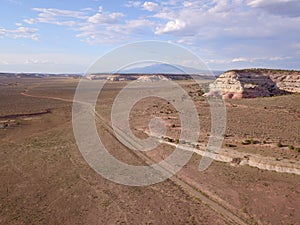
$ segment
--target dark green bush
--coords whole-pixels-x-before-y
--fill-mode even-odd
[[[291,150],[294,150],[296,148],[292,145],[290,145],[287,147]]]

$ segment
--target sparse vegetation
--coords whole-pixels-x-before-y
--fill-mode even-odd
[[[106,200],[102,202],[102,206],[106,208],[112,203],[110,200]]]
[[[284,145],[280,142],[278,142],[277,145],[277,147],[282,148],[283,146]]]
[[[250,142],[252,144],[257,144],[259,142],[257,140],[251,139]]]
[[[71,123],[70,102],[57,101],[35,98],[21,98],[26,104],[19,104],[19,91],[15,100],[7,99],[4,91],[0,93],[3,102],[2,115],[38,112],[45,109],[45,104],[50,104],[54,113],[46,115],[42,114],[32,120],[26,120],[22,117],[10,119],[3,118],[0,127],[4,128],[4,122],[9,124],[8,129],[0,129],[0,138],[4,137],[2,146],[2,161],[1,172],[5,179],[0,187],[3,202],[10,203],[1,205],[0,209],[6,221],[18,224],[27,223],[33,224],[42,223],[50,223],[62,221],[71,224],[97,220],[100,213],[104,221],[109,218],[112,223],[175,223],[205,224],[209,222],[214,223],[217,213],[209,211],[210,204],[197,201],[181,186],[177,186],[176,179],[147,187],[133,187],[115,184],[100,177],[87,167],[74,142]],[[268,210],[279,201],[297,209],[297,201],[289,201],[298,197],[296,190],[300,180],[294,178],[298,175],[269,172],[247,166],[234,167],[228,162],[215,162],[209,170],[199,175],[198,167],[201,156],[195,153],[188,165],[183,168],[180,178],[196,191],[207,197],[219,198],[225,203],[233,199],[231,208],[241,216],[250,217],[254,214],[252,209],[257,209],[255,217],[264,221],[278,221],[282,218],[288,224],[297,223],[295,215],[283,218],[284,215],[289,215],[290,208],[277,209],[271,214]],[[277,107],[283,105],[288,101],[292,102],[289,107],[294,108],[300,96],[288,96],[277,101],[270,99],[237,102],[236,107],[230,108],[227,134],[224,143],[226,154],[233,152],[238,153],[231,162],[237,165],[250,159],[252,154],[273,158],[275,163],[292,163],[300,158],[299,138],[294,130],[282,129],[278,126],[271,127],[267,124],[275,124],[277,120],[264,111],[262,106],[267,105],[271,110],[273,103]],[[165,144],[153,151],[144,153],[158,161],[171,154],[175,144],[186,143],[186,147],[195,147],[205,151],[210,129],[209,121],[201,124],[202,128],[198,141],[192,143],[178,138],[180,123],[176,115],[165,115],[171,110],[155,100],[145,107],[145,103],[141,101],[132,112],[132,129],[139,135],[142,127],[146,129],[150,113],[168,118],[169,129],[167,134],[161,135],[161,140],[165,140]],[[118,141],[106,134],[107,130],[102,128],[100,123],[99,134],[108,148],[120,160],[133,165],[145,165],[149,162],[141,160],[134,154],[129,154]],[[47,89],[45,84],[29,92],[37,95],[56,96],[71,99],[64,94],[65,88],[57,88],[51,79],[51,88]],[[111,95],[120,91],[109,87],[100,97],[99,108],[104,118],[109,118],[110,112],[104,106],[111,104]],[[201,107],[204,111],[200,113],[200,118],[204,120],[209,107]],[[282,117],[288,128],[294,128],[288,117]],[[279,150],[276,146],[278,140],[283,142],[285,148]],[[266,201],[260,195],[266,191],[271,197]],[[7,111],[8,100],[13,102],[14,106],[10,106],[11,113]],[[240,147],[242,142],[250,145],[238,150],[235,145]],[[235,118],[243,117],[243,124],[236,122]],[[39,221],[34,219],[37,214],[46,220]],[[247,113],[254,108],[257,115]],[[197,107],[208,104],[196,102]],[[273,144],[261,146],[256,143]],[[70,209],[64,210],[67,202]],[[289,145],[293,147],[293,151],[287,149]],[[161,213],[167,208],[169,213]],[[204,220],[200,212],[205,212]],[[26,84],[19,86],[23,90]],[[171,129],[173,123],[177,128]],[[286,196],[279,199],[275,196]],[[93,214],[88,213],[91,207]],[[284,113],[282,109],[274,109]],[[263,126],[261,120],[268,125]],[[277,215],[283,215],[278,220]],[[242,104],[248,106],[243,109]],[[164,113],[159,115],[160,109]],[[257,201],[250,201],[253,197]],[[239,210],[247,214],[238,213]],[[20,121],[22,126],[17,126]],[[46,205],[48,210],[43,210]],[[297,110],[293,115],[297,115]]]
[[[247,139],[248,140],[243,141],[242,144],[243,145],[250,145],[251,143],[251,141]]]
[[[288,73],[299,72],[295,70],[289,70],[275,69],[259,68],[250,68],[248,69],[234,70],[230,70],[227,72],[236,72],[253,73],[258,73],[256,74],[263,73]]]
[[[225,147],[233,148],[234,147],[238,147],[236,145],[228,143],[227,144],[226,142]]]
[[[243,145],[248,145],[252,144],[252,145],[260,143],[259,142],[259,141],[252,139],[247,139],[243,141],[242,144]]]
[[[290,145],[287,147],[291,150],[294,150],[296,148],[292,145]]]

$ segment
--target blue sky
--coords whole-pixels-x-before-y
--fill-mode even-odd
[[[212,69],[219,70],[225,70],[234,68],[257,67],[295,69],[300,69],[300,0],[189,0],[185,1],[169,0],[162,1],[80,0],[66,0],[62,1],[48,0],[1,0],[0,15],[0,71],[15,72],[84,73],[89,66],[104,54],[121,45],[137,41],[150,40],[158,40],[178,44],[194,52]]]

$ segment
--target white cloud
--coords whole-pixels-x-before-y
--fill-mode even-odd
[[[35,24],[37,21],[35,19],[29,18],[31,19],[24,19],[23,21],[28,24]]]
[[[85,19],[86,17],[85,13],[81,11],[64,10],[52,8],[33,8],[34,11],[40,12],[39,16],[42,17],[52,18],[55,17],[68,17],[72,18]]]
[[[248,5],[255,7],[265,6],[277,4],[284,3],[295,2],[295,0],[250,0],[248,3]]]
[[[127,7],[136,7],[136,8],[141,6],[142,4],[142,2],[138,1],[129,1],[124,5]]]
[[[89,7],[85,8],[82,8],[81,11],[94,11],[94,9]]]
[[[144,1],[143,8],[143,9],[152,12],[150,11],[154,11],[158,9],[159,7],[159,5],[157,3],[153,2],[146,1],[145,3]]]
[[[86,12],[78,11],[65,10],[50,8],[33,8],[34,11],[39,12],[37,18],[29,18],[22,20],[26,23],[29,24],[44,23],[53,24],[61,26],[67,26],[71,27],[75,25],[77,20],[82,20],[87,18]]]
[[[215,3],[213,7],[211,7],[208,11],[212,13],[223,13],[227,11],[231,11],[233,5],[231,4],[226,0],[214,0],[213,2]]]
[[[175,20],[167,22],[168,23],[164,26],[157,28],[156,32],[154,33],[157,34],[161,34],[168,33],[181,30],[185,28],[186,27],[186,23],[183,21],[179,19],[175,19]]]
[[[167,8],[164,8],[158,12],[152,16],[154,17],[152,18],[162,19],[169,20],[176,19],[177,15],[178,17],[177,12],[171,10]]]
[[[98,23],[103,23],[107,24],[111,23],[115,23],[119,22],[120,18],[124,17],[125,15],[122,13],[96,13],[96,14],[88,18],[88,22],[97,24]]]
[[[267,61],[278,61],[285,60],[291,58],[291,57],[272,56],[270,57],[242,57],[234,58],[226,63],[234,62],[232,63],[243,62],[248,62],[253,63],[251,62]]]
[[[164,1],[160,4],[167,6],[178,6],[181,2],[181,0],[166,0],[168,1]]]
[[[21,38],[26,38],[31,39],[37,41],[39,40],[39,37],[37,33],[37,29],[36,28],[32,28],[21,26],[20,26],[15,29],[8,29],[0,28],[0,37],[8,37],[16,39]]]
[[[191,0],[172,6],[169,5],[160,9],[160,10],[152,15],[156,21],[157,27],[155,34],[160,35],[166,34],[171,35],[182,43],[188,38],[188,44],[191,45],[191,40],[195,46],[203,41],[226,40],[238,38],[239,42],[247,39],[252,42],[269,38],[281,40],[288,39],[297,39],[299,36],[300,18],[296,17],[283,17],[278,15],[268,14],[262,11],[247,6],[248,0],[222,0],[202,1]],[[290,34],[287,37],[286,33]]]
[[[8,64],[10,63],[5,60],[1,60],[0,63],[1,64],[6,65],[10,65]]]
[[[144,19],[138,19],[136,20],[127,20],[123,23],[109,24],[96,24],[92,23],[83,25],[77,29],[81,32],[76,36],[84,39],[83,40],[90,44],[109,43],[119,43],[132,40],[132,34],[138,35],[138,34],[142,35],[149,31],[149,30],[153,24],[151,21]]]
[[[230,61],[232,62],[253,62],[254,59],[245,58],[243,57],[238,57],[240,58],[235,58]]]
[[[74,11],[57,9],[35,8],[32,10],[40,12],[36,18],[24,19],[23,21],[29,24],[42,23],[55,24],[55,25],[71,27],[71,29],[76,31],[79,33],[75,36],[90,44],[107,43],[120,43],[126,40],[128,41],[130,36],[134,34],[139,34],[141,35],[146,32],[146,30],[150,28],[150,24],[153,25],[153,23],[143,18],[133,19],[128,20],[124,19],[125,14],[121,12],[111,12],[104,10],[102,6],[99,6],[97,12],[93,14],[91,10]]]
[[[193,2],[187,1],[185,1],[181,4],[185,7],[190,7],[194,5]]]
[[[285,16],[296,17],[300,16],[300,1],[298,0],[252,0],[248,1],[248,3],[249,6],[255,8],[261,8],[268,12],[272,14],[281,15]]]
[[[187,45],[198,50],[213,63],[225,63],[230,64],[247,63],[254,63],[264,61],[277,62],[285,59],[290,55],[299,54],[299,47],[294,50],[290,43],[299,43],[299,35],[300,19],[297,15],[300,9],[296,0],[212,0],[208,1],[190,0],[181,1],[177,0],[156,1],[132,1],[125,3],[125,7],[132,7],[132,9],[109,11],[100,6],[93,9],[69,10],[38,8],[33,8],[38,15],[34,18],[23,19],[27,24],[46,23],[68,27],[77,33],[77,37],[90,44],[108,43],[112,44],[144,39],[158,38],[167,39],[175,43]],[[200,49],[209,49],[209,55],[205,55]],[[221,58],[218,62],[219,54],[225,55],[226,59]],[[126,10],[132,12],[128,16]],[[0,29],[0,37],[4,31]]]

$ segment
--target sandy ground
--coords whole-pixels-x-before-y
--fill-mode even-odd
[[[101,177],[89,167],[82,157],[76,145],[72,130],[72,100],[78,80],[66,79],[18,79],[15,86],[4,85],[0,86],[0,122],[9,126],[0,129],[0,157],[1,161],[0,172],[0,224],[231,224],[229,217],[216,210],[217,206],[223,207],[227,213],[231,213],[249,224],[299,224],[300,218],[299,186],[300,182],[299,175],[272,172],[246,166],[234,166],[216,161],[204,172],[197,171],[201,156],[194,155],[190,161],[175,178],[161,183],[145,187],[130,187],[116,184]],[[229,149],[244,152],[249,152],[265,156],[298,160],[299,155],[297,151],[289,149],[287,145],[300,146],[299,136],[300,130],[299,103],[300,95],[269,98],[231,100],[227,102],[227,129],[224,144],[233,144],[237,147]],[[171,103],[153,98],[138,103],[131,112],[130,122],[132,131],[139,137],[146,137],[143,131],[148,127],[148,123],[153,116],[160,116],[167,121],[169,135],[175,138],[179,136],[180,128],[179,116]],[[199,138],[200,143],[207,143],[210,130],[210,121],[209,108],[205,99],[200,96],[194,83],[182,82],[182,86],[189,92],[198,108],[202,133]],[[99,124],[98,131],[105,145],[115,157],[133,165],[144,165],[145,162],[116,141],[112,135]],[[96,110],[109,125],[111,104],[118,93],[125,84],[121,82],[107,84],[100,95]],[[147,153],[146,156],[158,161],[171,154],[174,148],[167,145],[163,145]],[[260,141],[256,144],[242,145],[247,138]],[[208,203],[198,197],[199,193],[211,199],[214,203]],[[10,79],[2,79],[1,83],[10,83]],[[285,146],[277,147],[279,140]],[[197,193],[191,191],[191,186]]]

